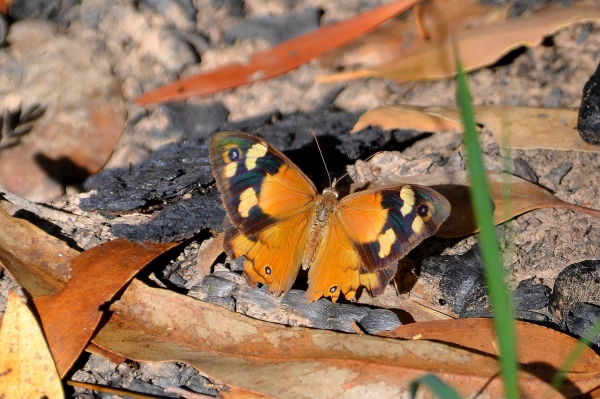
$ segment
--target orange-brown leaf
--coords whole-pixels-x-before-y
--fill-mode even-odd
[[[494,346],[496,337],[492,320],[487,318],[469,318],[467,319],[453,319],[407,324],[390,331],[378,333],[380,336],[397,338],[430,340],[452,344],[497,356],[497,346]],[[551,378],[554,371],[562,366],[564,361],[577,344],[577,340],[567,335],[549,328],[521,321],[516,321],[516,329],[519,359],[520,363],[529,364],[542,363],[546,365],[547,377]],[[600,365],[600,357],[590,348],[586,348],[571,369],[572,373],[589,373],[598,372]],[[549,351],[549,346],[554,349]]]
[[[52,236],[25,220],[10,216],[0,207],[0,264],[6,269],[13,279],[33,297],[53,294],[63,288],[66,283],[69,272],[69,263],[79,252],[71,248],[62,241]]]
[[[139,104],[158,103],[183,99],[212,93],[250,83],[265,80],[289,71],[322,54],[353,39],[363,33],[373,28],[414,5],[419,0],[402,0],[390,4],[384,5],[346,21],[330,25],[289,40],[267,50],[256,53],[246,65],[233,64],[225,66],[216,70],[185,78],[141,95],[135,101]]]
[[[228,311],[220,307],[165,290],[150,288],[135,280],[112,309],[116,312],[93,340],[96,344],[138,361],[182,361],[190,364],[218,382],[248,391],[279,398],[321,397],[325,398],[362,397],[366,391],[372,397],[400,397],[412,379],[432,371],[459,390],[462,395],[469,396],[476,393],[488,397],[501,397],[503,388],[496,357],[473,350],[468,350],[444,343],[421,340],[403,340],[363,335],[354,335],[267,323]],[[600,362],[596,356],[585,373],[568,373],[567,377],[573,383],[562,391],[567,398],[595,389],[599,384],[597,376],[600,371]],[[545,382],[527,369],[519,374],[521,387],[526,396],[539,397],[546,394],[550,397],[562,397],[548,387]]]
[[[121,240],[116,240],[98,246],[84,252],[71,261],[71,277],[65,288],[55,294],[34,299],[48,342],[54,356],[59,374],[63,377],[88,343],[96,328],[103,313],[100,307],[110,300],[137,272],[158,256],[177,244],[173,243],[147,243],[139,244]]]
[[[198,255],[196,264],[199,272],[198,276],[196,278],[200,279],[211,273],[211,267],[219,255],[223,254],[224,250],[223,248],[224,238],[224,234],[220,232],[217,236],[210,238],[202,243]]]

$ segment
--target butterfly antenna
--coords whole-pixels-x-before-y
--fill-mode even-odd
[[[335,185],[335,181],[332,183],[331,177],[325,161],[324,157],[317,138],[313,130],[311,128],[310,132],[313,136],[314,138],[321,157],[327,174],[328,176],[330,188],[331,186],[332,188],[334,183]]]

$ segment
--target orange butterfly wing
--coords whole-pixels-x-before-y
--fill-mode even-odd
[[[214,176],[228,216],[225,227],[225,250],[232,259],[245,255],[244,273],[248,282],[252,284],[260,283],[269,285],[268,291],[278,295],[290,289],[296,277],[307,241],[310,224],[315,212],[316,189],[312,183],[285,155],[257,137],[237,132],[221,132],[212,136],[209,147],[209,156]]]
[[[338,203],[327,227],[324,238],[309,272],[309,289],[305,297],[312,301],[326,295],[336,301],[341,292],[349,299],[353,299],[359,286],[363,286],[373,295],[380,294],[396,272],[397,261],[403,257],[413,248],[436,231],[450,213],[450,205],[445,198],[433,190],[422,186],[407,185],[360,192],[346,197]]]

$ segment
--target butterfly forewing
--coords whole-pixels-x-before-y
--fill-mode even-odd
[[[404,185],[360,192],[349,196],[341,200],[338,207],[337,219],[352,242],[367,272],[373,272],[387,269],[395,262],[406,255],[409,251],[435,232],[450,213],[450,204],[443,196],[430,188],[414,185]]]
[[[285,155],[258,138],[247,134],[235,132],[222,132],[212,136],[209,148],[211,167],[227,213],[227,219],[225,225],[225,250],[232,259],[245,255],[244,272],[247,281],[253,285],[257,283],[268,285],[268,291],[278,295],[290,289],[297,275],[308,236],[309,225],[315,212],[315,199],[317,194],[313,184]]]
[[[313,203],[317,193],[313,184],[286,156],[257,137],[237,132],[221,132],[212,136],[209,148],[209,156],[215,179],[228,215],[233,225],[248,235],[255,234],[270,226],[296,214],[304,212]]]

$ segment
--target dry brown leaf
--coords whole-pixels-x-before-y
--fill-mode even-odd
[[[430,0],[418,4],[405,18],[392,20],[373,31],[364,35],[340,48],[334,50],[321,57],[322,63],[326,66],[336,68],[368,68],[392,61],[416,49],[430,41],[434,41],[447,36],[450,26],[454,31],[482,26],[491,23],[506,20],[509,5],[495,6],[484,4],[477,0],[462,0],[458,1],[438,0]]]
[[[284,42],[267,50],[254,54],[248,64],[230,64],[216,70],[185,78],[143,94],[135,100],[138,104],[147,104],[186,99],[190,97],[208,94],[250,83],[265,80],[289,71],[330,50],[347,42],[413,6],[419,0],[400,0],[365,12],[352,19],[329,25]]]
[[[224,233],[219,233],[219,234],[206,240],[201,244],[196,263],[199,272],[195,279],[201,279],[205,276],[211,273],[211,267],[219,255],[221,255],[224,251],[223,247],[224,237]]]
[[[82,181],[90,174],[96,173],[104,166],[121,136],[126,118],[126,111],[120,88],[120,83],[111,71],[111,65],[98,49],[77,38],[58,33],[55,25],[47,21],[23,20],[12,23],[7,39],[10,44],[7,49],[15,64],[14,69],[18,75],[10,75],[10,70],[4,70],[9,74],[6,78],[12,85],[0,87],[0,112],[19,107],[24,113],[38,105],[45,110],[38,118],[28,121],[33,129],[20,139],[20,143],[10,148],[4,148],[0,157],[0,183],[12,191],[30,200],[42,202],[56,198],[64,194],[64,183]]]
[[[114,312],[109,321],[93,339],[96,344],[137,361],[182,361],[192,365],[217,382],[264,395],[280,398],[295,398],[316,397],[325,398],[364,397],[366,392],[372,397],[399,397],[405,390],[409,381],[428,372],[434,372],[445,381],[456,387],[463,396],[478,394],[488,397],[501,397],[503,388],[496,357],[444,344],[428,341],[412,341],[284,326],[257,320],[166,290],[149,288],[135,279],[120,300],[111,307]],[[526,397],[563,397],[553,391],[540,379],[528,371],[519,373],[522,390]],[[561,392],[568,398],[598,387],[597,374],[586,373],[587,378],[567,376],[573,383]],[[535,372],[548,369],[530,367]]]
[[[600,146],[588,144],[581,138],[576,129],[578,114],[577,110],[553,108],[517,107],[475,107],[475,113],[476,121],[490,130],[500,145],[507,148],[529,149],[535,148],[600,152]],[[381,106],[368,111],[361,116],[350,133],[356,133],[369,126],[378,126],[385,130],[398,129],[411,129],[427,132],[462,132],[461,116],[457,110],[434,107],[392,106]]]
[[[568,203],[561,200],[545,189],[518,177],[505,173],[488,173],[488,180],[494,205],[493,222],[498,225],[527,212],[535,209],[550,208],[564,208],[583,213],[596,217],[600,217],[600,211],[595,209],[583,207]],[[465,179],[461,184],[451,185],[431,186],[449,200],[452,206],[451,215],[436,233],[438,237],[452,238],[468,235],[477,231],[469,196],[469,188]],[[421,176],[417,180],[421,184],[425,184]]]
[[[442,322],[436,321],[414,323],[401,326],[391,331],[380,332],[376,335],[408,339],[417,339],[430,340],[449,343],[487,353],[492,355],[496,355],[494,344],[496,337],[492,320],[488,318],[470,318],[466,319],[449,319]],[[567,335],[549,328],[526,322],[516,321],[516,340],[518,344],[519,361],[525,364],[546,363],[550,376],[557,369],[561,367],[564,361],[577,344],[577,340]],[[598,373],[600,369],[600,358],[592,349],[587,347],[570,370],[573,374]],[[549,347],[554,349],[548,352]],[[597,384],[600,388],[600,380]]]
[[[436,40],[432,40],[410,52],[401,54],[394,60],[367,70],[351,72],[350,77],[374,76],[391,79],[400,82],[415,80],[433,79],[454,76],[455,72],[454,45],[458,49],[463,69],[468,72],[494,63],[510,51],[522,46],[534,46],[540,44],[545,37],[553,34],[562,28],[576,24],[598,21],[600,17],[600,9],[594,5],[574,4],[567,8],[551,7],[532,15],[509,20],[458,29],[448,28],[447,33]],[[336,76],[326,78],[326,80],[335,80]],[[345,78],[344,73],[337,78]]]
[[[386,176],[386,180],[378,180],[369,186],[375,187],[401,183],[426,185],[431,187],[447,198],[451,205],[452,209],[449,217],[436,232],[435,236],[446,238],[464,237],[477,231],[470,200],[469,188],[466,174],[434,174],[414,176],[399,176],[393,162],[387,162],[379,166],[380,173]],[[494,224],[500,224],[529,211],[536,209],[559,207],[583,213],[596,217],[600,217],[600,210],[578,206],[561,200],[543,188],[513,175],[502,173],[489,172],[487,176],[494,205]],[[376,156],[367,162],[373,165],[378,165]]]
[[[401,129],[409,129],[427,132],[453,132],[458,133],[463,131],[463,126],[460,120],[460,116],[457,111],[431,107],[432,108],[425,108],[409,106],[381,106],[369,110],[360,116],[350,133],[357,133],[366,128],[371,127],[379,127],[384,130]]]
[[[71,248],[62,241],[52,236],[25,220],[13,217],[0,208],[0,263],[8,272],[13,279],[33,297],[53,294],[63,288],[66,283],[69,270],[69,263],[79,252]]]
[[[494,24],[485,25],[479,28],[464,30],[453,33],[453,37],[448,36],[441,40],[424,46],[415,53],[405,55],[396,61],[373,68],[373,76],[383,77],[399,81],[417,80],[455,76],[455,65],[453,39],[460,56],[463,69],[467,72],[492,64],[512,50],[522,46],[534,46],[540,44],[544,37],[550,35],[567,26],[600,20],[600,10],[594,6],[583,6],[575,4],[570,7],[551,10],[537,13],[529,17],[523,17]]]
[[[53,295],[35,298],[34,302],[40,316],[46,337],[55,359],[59,375],[64,376],[88,343],[104,312],[99,308],[110,300],[137,272],[158,256],[176,245],[176,243],[134,243],[123,240],[116,240],[98,246],[84,252],[73,259],[71,263],[71,277],[64,289]]]
[[[276,399],[275,397],[257,393],[246,390],[241,388],[233,387],[226,387],[228,388],[220,391],[217,397],[220,399]]]
[[[64,398],[61,381],[59,377],[51,355],[39,325],[30,310],[18,295],[12,289],[8,294],[7,305],[0,330],[0,398],[38,398],[59,399]]]
[[[98,355],[107,359],[114,364],[120,364],[126,361],[126,358],[122,356],[116,354],[98,346],[93,343],[89,343],[85,349],[86,352]]]

